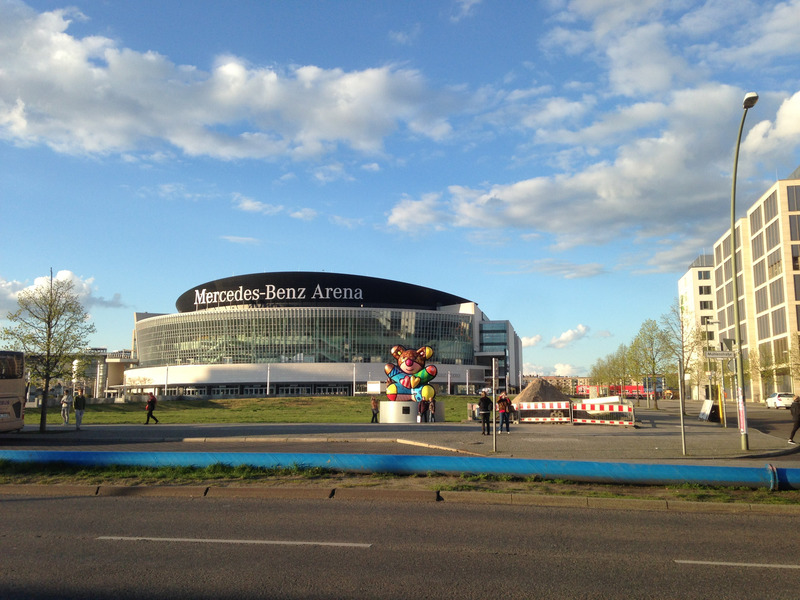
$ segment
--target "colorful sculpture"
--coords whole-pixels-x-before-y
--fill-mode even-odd
[[[386,390],[386,396],[391,401],[411,401],[420,402],[424,400],[431,401],[436,395],[435,389],[429,383],[437,375],[437,367],[425,363],[433,356],[433,349],[427,346],[417,349],[419,350],[407,349],[400,344],[391,348],[391,354],[396,360],[396,364],[385,364],[385,371],[389,380]]]

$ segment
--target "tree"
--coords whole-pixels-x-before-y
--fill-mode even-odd
[[[677,366],[678,384],[681,399],[686,399],[685,381],[683,377],[684,373],[689,371],[696,357],[702,355],[702,349],[707,342],[705,334],[699,330],[696,323],[687,318],[683,303],[683,297],[675,299],[668,312],[662,315],[660,319],[660,324],[669,356],[674,360]]]
[[[23,291],[18,296],[19,309],[6,317],[14,326],[3,328],[0,337],[12,342],[15,348],[26,352],[26,362],[33,380],[43,385],[43,393],[40,423],[40,432],[46,431],[46,409],[52,380],[63,378],[72,378],[73,361],[83,358],[81,350],[87,346],[89,335],[95,332],[95,327],[89,322],[89,318],[73,289],[73,281],[54,279],[51,270],[49,281]]]
[[[648,319],[642,325],[636,337],[630,347],[629,354],[634,367],[640,375],[649,376],[652,396],[654,400],[654,408],[658,410],[658,405],[655,390],[656,377],[665,371],[670,353],[669,345],[666,340],[666,336],[654,320]]]

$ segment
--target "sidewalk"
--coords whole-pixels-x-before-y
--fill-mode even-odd
[[[661,410],[636,409],[637,427],[609,425],[580,425],[545,423],[527,423],[512,425],[510,434],[500,433],[496,436],[482,436],[478,422],[459,422],[411,424],[286,424],[172,425],[163,422],[157,425],[85,425],[82,430],[51,424],[44,436],[31,424],[20,434],[0,434],[0,446],[5,450],[54,450],[174,452],[309,452],[313,453],[459,455],[554,460],[637,462],[684,464],[713,461],[717,464],[764,466],[765,458],[787,456],[782,460],[800,463],[800,447],[787,445],[785,437],[765,434],[750,427],[748,434],[748,450],[742,450],[742,438],[734,416],[729,415],[729,427],[698,420],[697,415],[684,417],[685,455],[677,402],[660,402]]]

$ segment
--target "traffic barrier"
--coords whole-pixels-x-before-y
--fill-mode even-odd
[[[608,397],[602,402],[574,402],[570,401],[552,402],[523,402],[513,404],[514,410],[512,421],[519,423],[523,422],[597,424],[635,426],[635,415],[633,406],[621,403],[619,397]],[[477,404],[468,403],[468,420],[480,421]]]
[[[571,422],[572,418],[572,407],[569,401],[562,402],[535,402],[529,403],[525,402],[519,403],[514,405],[518,416],[519,422]]]
[[[578,423],[620,425],[627,426],[631,425],[635,427],[635,418],[634,407],[631,405],[618,403],[619,397],[610,397],[605,399],[607,402],[597,403],[574,403],[572,406],[572,423]]]

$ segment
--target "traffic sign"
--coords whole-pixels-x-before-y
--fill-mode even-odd
[[[713,359],[729,359],[735,357],[735,351],[706,351],[706,357]]]

